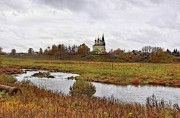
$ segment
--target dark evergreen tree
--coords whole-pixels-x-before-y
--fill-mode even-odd
[[[43,49],[41,47],[39,50],[39,54],[43,54]]]
[[[171,54],[171,52],[168,48],[166,52],[170,54]]]

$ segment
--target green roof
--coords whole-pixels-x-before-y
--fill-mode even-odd
[[[96,48],[96,49],[93,50],[96,52],[100,52],[100,50]]]

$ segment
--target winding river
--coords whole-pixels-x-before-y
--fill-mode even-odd
[[[121,101],[124,102],[130,103],[135,102],[143,104],[147,103],[146,102],[146,98],[151,96],[154,94],[157,100],[162,100],[162,99],[168,103],[174,104],[176,103],[180,105],[180,88],[167,87],[157,86],[135,86],[131,85],[123,86],[118,85],[106,84],[94,82],[91,83],[96,87],[96,92],[94,95],[94,96],[99,97],[111,98],[112,97]],[[31,76],[35,73],[36,73],[40,72],[38,71],[45,72],[47,71],[37,70],[39,71],[32,70],[31,71],[27,71],[27,72],[22,74],[16,75],[17,80],[20,81],[25,80],[29,80],[34,84],[37,86],[41,87],[45,87],[46,89],[61,92],[67,94],[69,93],[69,89],[73,84],[76,80],[69,80],[66,78],[74,76],[72,77],[80,76],[77,74],[66,73],[56,72],[51,72],[51,76],[52,75],[56,78],[41,78],[33,77]]]

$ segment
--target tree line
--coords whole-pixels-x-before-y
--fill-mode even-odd
[[[13,56],[15,55],[20,54],[25,54],[34,55],[32,54],[41,55],[47,55],[56,56],[68,54],[88,54],[89,51],[90,53],[90,48],[87,48],[89,47],[85,44],[82,44],[78,46],[76,45],[70,46],[66,46],[63,44],[55,45],[55,44],[50,47],[47,47],[47,48],[43,50],[44,49],[40,48],[39,51],[34,51],[33,48],[29,48],[27,52],[28,53],[16,53],[16,49],[12,49],[10,53],[8,54]],[[7,55],[7,53],[3,52],[3,48],[0,47],[0,54],[3,55]]]
[[[123,51],[125,50],[117,49],[111,52],[112,55],[116,57],[121,57],[122,60],[130,62],[144,62],[161,63],[168,63],[173,62],[174,57],[180,57],[180,52],[176,49],[175,49],[171,52],[168,48],[166,51],[163,48],[159,47],[147,46],[143,47],[140,51],[136,50],[131,51],[127,52]]]
[[[44,56],[57,57],[61,59],[72,59],[73,56],[73,59],[81,60],[100,61],[108,61],[127,62],[143,62],[162,63],[166,63],[173,62],[174,58],[176,57],[180,57],[180,50],[179,52],[176,48],[172,51],[168,50],[170,49],[164,50],[164,49],[160,47],[147,46],[143,47],[140,51],[136,50],[126,52],[126,51],[119,48],[115,50],[111,50],[108,52],[102,55],[95,55],[95,53],[91,52],[90,53],[90,49],[86,44],[82,44],[78,46],[76,45],[70,46],[66,46],[63,44],[55,45],[55,44],[50,47],[48,47],[45,49],[40,48],[39,51],[34,51],[33,48],[29,48],[27,52],[28,53],[18,53],[17,54],[16,49],[12,49],[10,55],[9,53],[10,56],[27,55],[33,55],[40,56],[38,55]],[[0,48],[0,54],[8,55],[6,53],[2,51],[4,49]]]

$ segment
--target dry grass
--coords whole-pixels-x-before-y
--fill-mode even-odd
[[[121,103],[113,99],[109,100],[97,98],[91,97],[93,98],[83,97],[78,98],[70,96],[66,96],[60,93],[53,93],[49,91],[43,90],[45,89],[40,89],[34,86],[24,82],[23,84],[17,84],[15,85],[22,89],[23,93],[23,95],[18,94],[18,95],[12,97],[5,95],[1,97],[0,98],[0,118],[123,118],[121,117],[128,118],[163,118],[167,117],[168,118],[172,117],[176,118],[180,117],[180,111],[177,107],[171,108],[167,106],[160,102],[153,106],[153,102],[150,101],[147,105],[148,106],[144,106],[139,104],[127,104]]]

